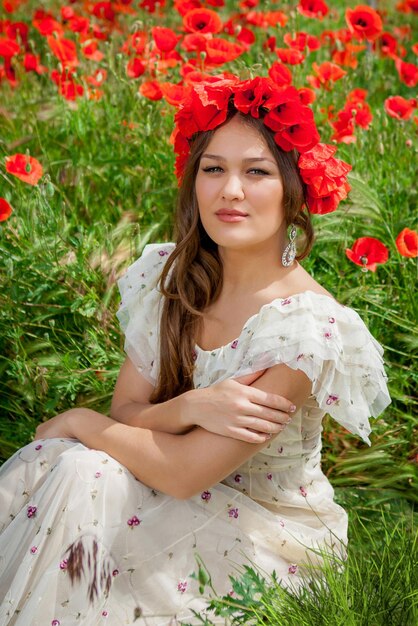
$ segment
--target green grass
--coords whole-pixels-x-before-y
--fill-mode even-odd
[[[219,597],[211,587],[210,576],[201,562],[198,575],[204,595],[213,597],[209,602],[210,617],[200,617],[200,624],[210,626],[212,616],[225,617],[225,624],[232,626],[244,625],[261,626],[414,626],[418,619],[418,547],[416,519],[402,502],[392,501],[391,507],[372,508],[364,503],[360,506],[355,497],[348,498],[345,492],[345,504],[356,507],[351,509],[349,531],[349,547],[347,561],[336,562],[325,555],[320,578],[316,569],[314,576],[306,575],[306,586],[300,591],[283,590],[274,574],[267,583],[264,576],[248,565],[240,575],[230,579],[233,594]]]

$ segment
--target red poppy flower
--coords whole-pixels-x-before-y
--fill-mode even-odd
[[[307,203],[310,213],[320,215],[327,214],[336,210],[340,202],[346,198],[351,188],[347,182],[343,185],[328,195],[321,197],[317,197],[309,193],[309,188],[307,195]]]
[[[245,18],[248,23],[265,29],[269,27],[275,27],[279,26],[284,27],[288,20],[288,16],[281,11],[270,11],[264,12],[249,11],[245,16]]]
[[[48,72],[48,69],[40,63],[40,59],[39,55],[29,54],[31,53],[26,53],[24,59],[24,67],[26,72],[33,71],[38,74],[42,74]]]
[[[23,181],[31,185],[36,185],[41,177],[43,173],[42,165],[40,164],[38,160],[33,157],[19,153],[6,158],[6,171]]]
[[[238,42],[244,46],[245,46],[248,50],[255,41],[255,36],[252,30],[248,29],[249,28],[242,27],[236,38]]]
[[[285,151],[289,151],[296,148],[300,153],[304,153],[314,147],[319,142],[320,138],[319,134],[314,123],[305,123],[301,122],[287,127],[284,130],[275,134],[274,138],[277,144]]]
[[[275,131],[281,131],[284,127],[294,125],[301,121],[305,123],[309,123],[314,124],[312,111],[307,107],[303,105],[300,99],[298,91],[295,87],[290,86],[285,88],[279,93],[274,95],[274,97],[267,107],[271,109],[264,119],[265,125]]]
[[[0,199],[0,222],[6,221],[10,216],[12,214],[13,210],[11,206],[5,199],[1,198]]]
[[[304,105],[308,105],[312,103],[316,100],[316,96],[315,92],[311,89],[307,87],[303,87],[298,89],[298,92],[300,100]]]
[[[29,29],[28,25],[22,22],[13,22],[11,23],[4,19],[3,24],[3,33],[9,38],[16,41],[19,39],[27,47],[29,34]]]
[[[322,0],[300,0],[299,4],[297,7],[298,12],[302,15],[309,18],[318,19],[322,20],[328,13],[329,9],[326,3]]]
[[[12,57],[16,55],[20,52],[20,47],[17,42],[11,39],[4,37],[0,37],[0,56],[10,59]]]
[[[381,16],[374,9],[366,5],[358,5],[353,9],[347,8],[345,14],[346,22],[351,33],[353,33],[354,37],[361,40],[365,39],[370,41],[379,37],[383,29]]]
[[[92,6],[92,13],[95,17],[112,22],[115,20],[115,12],[111,2],[107,1],[101,1],[95,2]]]
[[[292,34],[288,32],[283,36],[284,43],[290,47],[297,49],[303,52],[307,49],[311,51],[319,49],[321,44],[318,38],[305,32],[298,32],[292,36]]]
[[[64,32],[63,26],[56,20],[50,15],[42,11],[36,11],[34,17],[32,21],[33,26],[39,31],[42,36],[46,36],[51,35],[54,33],[61,37]]]
[[[139,92],[145,97],[149,99],[155,101],[163,99],[163,93],[157,80],[153,81],[147,81],[141,84],[139,88]]]
[[[107,70],[103,68],[102,68],[95,70],[94,74],[86,77],[86,82],[90,85],[91,85],[95,87],[99,87],[103,85],[107,78]]]
[[[193,52],[195,51],[200,52],[206,50],[206,45],[208,40],[212,38],[211,34],[190,33],[185,35],[181,43],[181,47],[188,52]]]
[[[46,38],[52,52],[59,60],[64,68],[72,68],[77,66],[78,62],[76,48],[75,44],[73,41],[63,38],[57,39],[51,35]]]
[[[402,61],[400,58],[396,58],[395,62],[395,66],[398,72],[399,77],[401,81],[409,87],[415,87],[418,83],[418,68],[416,65]]]
[[[241,112],[245,114],[249,114],[254,117],[259,118],[259,108],[265,106],[267,101],[271,98],[272,90],[272,83],[266,78],[257,77],[255,78],[244,82],[235,90],[234,101],[235,107]]]
[[[293,48],[276,48],[275,51],[280,60],[284,63],[291,65],[296,65],[300,64],[304,61],[305,57],[301,51],[297,49]]]
[[[183,18],[183,24],[187,32],[200,33],[219,33],[222,29],[222,21],[217,13],[209,9],[197,8],[186,13]]]
[[[158,49],[164,52],[168,52],[172,50],[176,47],[177,43],[180,38],[172,29],[163,27],[153,27],[152,30],[152,35],[156,45]]]
[[[130,78],[138,78],[144,73],[146,68],[142,60],[138,57],[134,57],[128,61],[126,69],[127,76]]]
[[[337,65],[331,62],[325,62],[320,65],[314,62],[311,66],[316,74],[316,77],[307,77],[308,81],[311,85],[311,86],[316,87],[318,84],[326,89],[330,89],[331,83],[339,80],[348,73]],[[315,79],[313,81],[309,80],[311,78]]]
[[[201,8],[201,4],[200,0],[174,0],[174,7],[178,12],[183,17],[190,11],[194,9]]]
[[[384,56],[395,57],[397,52],[398,42],[392,34],[388,32],[382,32],[380,36],[373,44],[373,48],[374,50],[378,49],[383,57]]]
[[[280,86],[284,86],[291,85],[292,81],[292,74],[290,70],[283,64],[277,61],[275,61],[271,66],[268,71],[270,77],[276,85]]]
[[[98,50],[98,41],[94,40],[88,43],[82,47],[82,51],[84,56],[89,59],[98,62],[102,60],[104,56],[102,52]]]
[[[408,120],[412,115],[415,108],[417,107],[418,103],[416,99],[412,99],[408,100],[400,96],[393,96],[386,99],[384,103],[385,109],[388,115],[394,118],[401,120]]]
[[[163,93],[165,100],[170,104],[177,107],[183,102],[186,96],[186,90],[184,85],[166,82],[164,83],[160,83],[160,87]]]
[[[90,27],[90,23],[88,19],[84,17],[78,16],[73,16],[68,22],[68,28],[73,32],[78,33],[87,34]]]
[[[221,65],[237,58],[245,52],[245,48],[237,43],[233,43],[223,39],[215,38],[209,41],[208,40],[206,47],[207,59],[210,64],[217,65]]]
[[[74,101],[77,97],[81,97],[84,92],[83,86],[77,83],[72,75],[74,70],[65,69],[61,72],[54,70],[51,73],[51,78],[55,83],[59,89],[59,93],[66,99],[70,101]]]
[[[346,251],[346,256],[354,263],[365,269],[375,272],[377,268],[377,264],[382,264],[387,262],[389,254],[387,247],[378,239],[371,237],[361,237],[355,241],[351,249],[347,248]]]
[[[147,40],[147,35],[144,31],[139,31],[128,37],[122,46],[121,51],[125,54],[129,56],[132,54],[134,54],[138,56],[142,54],[144,51]]]
[[[359,101],[365,101],[368,95],[368,91],[364,89],[360,88],[356,88],[352,90],[351,90],[347,96],[345,101],[355,103]]]
[[[303,181],[308,185],[310,194],[315,197],[326,197],[345,185],[348,172],[352,169],[350,165],[341,160],[334,157],[337,147],[321,143],[318,143],[315,147],[299,157],[298,164]]]
[[[357,54],[362,51],[366,49],[366,45],[356,45],[346,42],[342,50],[337,49],[332,52],[332,61],[338,65],[346,67],[350,67],[354,69],[358,66],[358,61]]]
[[[340,143],[345,143],[347,144],[356,142],[356,138],[354,134],[354,120],[352,115],[350,111],[344,109],[338,113],[337,120],[331,124],[334,129],[334,133],[331,137],[331,140]]]
[[[396,239],[396,246],[400,254],[405,257],[413,258],[418,256],[418,233],[415,231],[408,228],[404,228],[399,234]]]

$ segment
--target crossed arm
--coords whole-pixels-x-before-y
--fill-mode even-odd
[[[244,384],[231,379],[206,390],[193,390],[168,403],[149,405],[146,401],[150,391],[149,383],[138,374],[128,359],[117,382],[110,418],[87,408],[72,409],[40,425],[35,438],[69,437],[78,439],[88,447],[104,451],[128,468],[137,479],[149,486],[177,498],[186,499],[222,480],[269,442],[268,432],[276,433],[283,429],[284,417],[289,415],[276,407],[294,405],[299,409],[311,393],[311,382],[302,372],[293,370],[284,365],[273,366],[250,384]],[[209,431],[210,427],[220,430],[224,428],[224,434]],[[133,387],[133,373],[139,377]]]

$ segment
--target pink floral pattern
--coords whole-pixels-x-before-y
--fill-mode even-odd
[[[36,516],[37,508],[36,506],[28,506],[27,509],[27,516],[28,518],[32,518]]]
[[[187,590],[187,585],[188,587],[187,581],[180,581],[177,586],[178,591],[181,593],[185,593]]]
[[[338,400],[339,398],[339,396],[334,394],[329,394],[326,403],[328,406],[335,404]]]

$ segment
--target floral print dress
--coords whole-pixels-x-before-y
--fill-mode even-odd
[[[284,586],[295,587],[303,583],[303,571],[319,562],[315,547],[343,556],[347,537],[347,514],[333,499],[333,489],[321,470],[321,423],[325,412],[368,443],[369,416],[376,416],[390,403],[382,361],[382,350],[356,312],[337,303],[333,298],[308,291],[264,305],[245,325],[238,339],[211,352],[195,347],[195,387],[205,387],[230,377],[235,377],[282,363],[304,372],[312,382],[312,395],[284,431],[223,481],[189,499],[181,501],[150,488],[135,479],[126,468],[104,452],[92,450],[73,439],[54,439],[31,442],[6,462],[0,472],[0,626],[119,626],[133,624],[140,626],[163,626],[198,623],[193,611],[204,614],[206,602],[195,579],[198,558],[209,570],[214,588],[222,595],[230,591],[229,575],[236,574],[247,563],[270,575],[274,570]],[[161,310],[161,295],[156,284],[174,244],[151,244],[118,283],[123,297],[118,316],[126,337],[125,350],[144,378],[155,384],[158,373],[158,321]],[[214,624],[225,621],[211,618]]]

